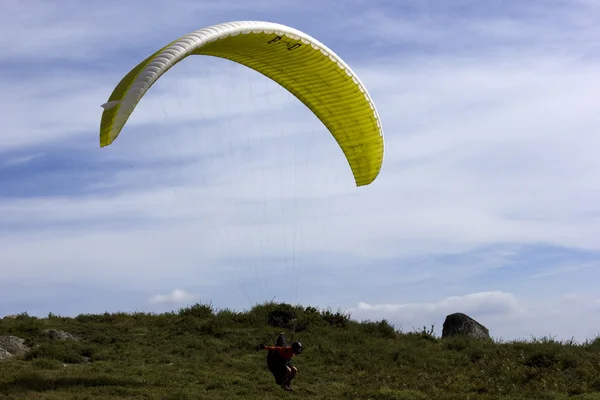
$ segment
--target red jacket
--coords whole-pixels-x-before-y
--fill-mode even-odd
[[[289,360],[294,357],[294,353],[291,346],[265,346],[264,349],[267,350],[273,350],[279,354],[282,357],[287,360]]]

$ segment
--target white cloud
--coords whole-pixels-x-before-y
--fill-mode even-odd
[[[41,153],[38,153],[34,154],[29,154],[25,156],[19,156],[11,158],[8,159],[3,162],[3,166],[5,167],[10,166],[16,166],[26,164],[42,155]]]
[[[124,73],[154,48],[199,26],[194,12],[211,10],[201,26],[232,19],[237,10],[268,8],[269,2],[236,2],[227,15],[215,4],[179,1],[166,11],[165,6],[139,7],[141,25],[130,23],[131,4],[103,4],[101,11],[84,2],[63,3],[75,7],[72,14],[61,14],[46,1],[26,12],[18,1],[4,4],[10,12],[0,12],[0,47],[6,38],[23,38],[6,44],[1,62],[29,64],[29,79],[2,79],[0,106],[5,111],[1,151],[20,150],[0,165],[43,162],[81,153],[77,168],[56,170],[56,163],[44,163],[39,175],[18,176],[35,196],[0,196],[0,268],[7,279],[132,281],[163,291],[193,279],[207,283],[250,282],[256,275],[265,288],[272,269],[285,265],[292,274],[303,272],[319,253],[322,267],[332,274],[343,274],[358,287],[365,275],[352,274],[367,269],[375,285],[346,294],[333,277],[322,288],[329,304],[364,301],[357,311],[366,315],[393,315],[400,322],[430,325],[431,320],[456,308],[512,319],[559,292],[549,286],[553,279],[594,274],[597,260],[549,262],[546,266],[532,265],[518,290],[480,288],[473,278],[498,273],[513,254],[520,254],[521,246],[543,244],[600,251],[599,190],[600,163],[595,150],[600,146],[598,105],[600,78],[597,59],[581,56],[591,52],[598,29],[581,23],[594,14],[591,1],[565,16],[581,40],[561,36],[559,25],[545,23],[558,17],[549,10],[533,23],[471,17],[463,29],[452,23],[437,24],[443,10],[441,2],[414,19],[399,21],[393,14],[367,12],[366,2],[347,3],[356,9],[331,15],[318,37],[337,51],[338,48],[366,84],[379,109],[386,135],[386,158],[380,176],[370,187],[355,189],[346,160],[321,123],[289,93],[255,73],[222,61],[198,57],[172,69],[149,91],[112,147],[98,149],[100,107]],[[402,299],[399,306],[370,297],[390,282],[419,285],[419,300]],[[441,253],[459,255],[480,247],[511,244],[509,255],[494,250],[476,260],[444,264],[444,261],[428,261]],[[478,34],[477,46],[464,46],[461,51],[409,51],[407,44],[435,44],[442,49],[459,36]],[[312,8],[294,20],[291,13],[271,19],[312,30],[317,17]],[[46,173],[63,176],[62,182],[66,189],[52,196],[36,188],[45,186]],[[517,322],[498,325],[494,331],[515,335]],[[362,39],[373,38],[373,47],[343,47]],[[548,326],[542,317],[526,328],[536,332]],[[576,292],[580,282],[575,279],[559,290]],[[361,35],[350,35],[340,27],[361,26]],[[406,259],[427,259],[417,267],[407,267]],[[395,262],[399,267],[390,274],[381,264]],[[522,42],[509,51],[496,51],[507,43]],[[460,290],[443,286],[444,281],[462,285]],[[569,317],[584,319],[587,308]],[[458,292],[472,295],[435,299]],[[95,59],[93,71],[82,59]],[[180,15],[181,19],[164,19],[164,15]],[[73,188],[63,183],[74,176]],[[240,268],[231,258],[247,262]]]
[[[345,19],[345,25],[350,29],[360,30],[361,34],[370,38],[374,45],[384,49],[391,43],[398,43],[407,46],[420,46],[426,51],[459,53],[468,56],[474,49],[487,55],[494,53],[517,54],[526,51],[529,55],[542,56],[550,52],[557,54],[578,54],[584,45],[594,46],[599,34],[594,22],[600,15],[600,10],[595,2],[587,1],[560,1],[528,3],[511,2],[501,9],[487,3],[476,4],[472,2],[450,3],[440,0],[431,0],[410,5],[409,9],[414,12],[409,18],[402,15],[398,8],[391,6],[372,7],[358,14]],[[578,46],[570,46],[574,40],[578,41]],[[462,8],[463,12],[456,12]]]
[[[572,294],[567,296],[568,300],[548,298],[540,299],[536,302],[521,300],[513,294],[499,291],[494,291],[447,297],[436,302],[426,303],[384,304],[368,304],[361,301],[356,308],[350,309],[353,318],[361,320],[368,319],[373,320],[386,319],[405,332],[435,324],[435,335],[441,335],[443,323],[447,315],[458,312],[465,313],[488,328],[493,338],[504,340],[527,339],[549,335],[561,340],[572,338],[580,342],[593,337],[598,329],[596,320],[589,314],[593,309],[591,301],[575,304],[572,300],[581,296]]]
[[[197,297],[197,295],[191,294],[183,290],[179,289],[175,289],[169,294],[158,294],[150,298],[149,301],[152,304],[185,304],[195,300]]]
[[[2,3],[3,11],[0,15],[0,24],[3,32],[11,33],[20,40],[13,40],[7,35],[0,36],[0,46],[4,50],[0,59],[14,60],[54,60],[77,61],[92,59],[112,58],[124,46],[136,47],[143,38],[165,41],[161,45],[169,43],[168,33],[177,31],[181,35],[189,32],[180,29],[194,30],[201,28],[198,21],[204,21],[206,25],[228,21],[224,13],[248,12],[250,11],[266,13],[272,9],[272,4],[267,0],[252,1],[234,0],[228,2],[226,6],[215,2],[180,0],[167,3],[159,1],[132,1],[125,3],[114,0],[106,0],[101,3],[84,3],[74,0],[46,1],[32,0],[26,4],[15,0]],[[278,6],[292,12],[300,7],[299,2],[287,1],[279,2]],[[147,54],[153,46],[143,43],[140,50]],[[308,11],[315,9],[314,4],[302,4]]]
[[[384,304],[377,304],[373,305],[363,302],[358,303],[357,308],[351,310],[354,317],[363,316],[373,319],[379,319],[386,318],[402,326],[416,324],[416,326],[429,325],[450,314],[457,312],[461,312],[476,318],[480,316],[499,317],[513,316],[523,312],[522,307],[513,294],[499,291],[493,291],[468,294],[469,295],[448,297],[436,302],[426,303]]]
[[[112,148],[97,150],[108,160],[125,160],[133,154],[132,168],[102,182],[93,181],[89,185],[109,185],[120,182],[135,188],[141,183],[160,183],[159,179],[175,179],[186,187],[176,191],[169,187],[88,200],[36,199],[37,204],[12,203],[6,213],[11,219],[25,221],[35,208],[39,223],[48,218],[82,219],[82,215],[94,216],[99,212],[106,217],[123,215],[193,215],[218,205],[220,196],[234,197],[238,203],[250,199],[279,201],[281,195],[323,197],[316,205],[325,208],[329,196],[354,193],[355,198],[329,206],[331,226],[339,229],[327,246],[338,251],[359,250],[363,245],[370,250],[368,255],[389,257],[428,248],[450,251],[496,242],[549,242],[561,245],[597,248],[598,223],[588,216],[596,210],[597,198],[593,191],[593,176],[600,168],[592,152],[598,136],[589,131],[594,121],[585,111],[593,103],[584,99],[593,73],[586,67],[576,70],[568,66],[539,69],[533,61],[527,75],[516,66],[471,65],[467,76],[451,90],[448,85],[450,78],[463,70],[462,65],[438,71],[424,67],[422,71],[397,67],[393,78],[386,67],[362,71],[388,117],[386,161],[380,177],[372,186],[355,190],[341,154],[316,120],[305,121],[298,127],[289,126],[280,118],[266,117],[256,124],[255,116],[240,118],[231,125],[219,124],[200,134],[190,127],[180,133],[172,132],[175,142],[157,132],[143,132],[147,140],[143,142],[138,131],[124,132]],[[405,125],[393,108],[411,104],[405,94],[418,93],[440,104],[429,110],[419,110],[401,115],[407,121],[430,121],[427,128],[421,128],[402,138],[393,127]],[[140,163],[143,157],[158,161],[205,153],[208,149],[225,152],[222,160],[215,159],[208,165],[191,163],[171,169],[146,171]],[[301,145],[303,134],[318,140],[309,154],[303,148],[294,164],[295,148],[286,144],[280,156],[278,129]],[[496,83],[489,84],[496,103],[473,112],[471,106],[487,88],[482,82],[496,82],[502,77],[506,83],[502,91]],[[544,87],[552,105],[563,110],[562,114],[547,114],[541,102],[526,97]],[[248,144],[248,135],[263,139],[249,142],[256,151],[242,156],[229,151],[229,134],[235,146]],[[155,95],[146,105],[141,104],[137,120],[160,114]],[[177,101],[194,105],[203,103],[182,95],[176,100],[168,95],[163,99],[171,109],[180,109]],[[590,122],[567,138],[558,127],[576,126],[586,120]],[[301,218],[320,219],[322,214],[314,214],[299,200]],[[207,177],[226,184],[220,188],[209,182],[208,199],[203,180]],[[269,102],[269,98],[257,97],[251,109],[260,109]],[[250,102],[249,89],[238,89],[238,97]],[[288,104],[286,110],[309,116],[295,104]],[[408,246],[389,246],[389,240],[408,242]],[[186,80],[189,91],[200,90],[203,81],[196,88]],[[570,86],[573,100],[561,94]],[[447,94],[439,93],[436,87],[446,87]],[[318,131],[302,134],[302,127]],[[180,117],[165,117],[173,124]],[[525,74],[510,81],[511,74]],[[531,122],[523,124],[526,113]],[[578,208],[570,208],[574,198]],[[185,115],[194,116],[193,109]],[[428,119],[429,112],[437,117]]]
[[[569,303],[577,303],[585,299],[585,297],[582,293],[572,292],[574,293],[569,293],[565,294],[562,298],[564,302]]]

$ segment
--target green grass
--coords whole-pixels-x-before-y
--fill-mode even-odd
[[[267,303],[245,312],[214,310],[211,306],[199,304],[168,314],[123,313],[88,315],[66,318],[50,315],[44,319],[25,315],[0,321],[0,335],[13,335],[26,339],[32,350],[22,357],[0,362],[0,399],[213,399],[280,399],[284,398],[381,400],[462,399],[600,399],[600,338],[582,344],[558,342],[548,338],[519,342],[502,343],[454,338],[440,339],[424,328],[419,332],[400,333],[386,321],[358,323],[342,312],[321,311],[314,308]],[[273,343],[278,333],[284,331],[289,342],[294,325],[296,338],[304,343],[304,352],[294,360],[299,371],[294,383],[295,392],[286,392],[277,386],[266,367],[266,352],[255,350],[259,343]],[[42,332],[49,327],[79,335],[81,341],[59,341],[50,339]]]

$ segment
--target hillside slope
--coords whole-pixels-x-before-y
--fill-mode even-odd
[[[65,318],[52,315],[42,319],[24,315],[0,321],[0,334],[21,337],[31,349],[23,355],[0,362],[0,399],[241,399],[378,399],[600,399],[600,338],[583,344],[560,343],[547,339],[526,342],[496,343],[455,338],[441,339],[426,331],[407,333],[399,333],[385,321],[358,323],[341,312],[319,311],[314,308],[267,303],[245,312],[215,311],[210,306],[198,304],[169,314],[124,314],[80,315],[74,318]],[[292,340],[292,336],[304,344],[304,352],[293,361],[299,371],[293,384],[295,392],[285,392],[277,385],[265,365],[266,351],[256,349],[259,343],[272,344],[278,333],[285,332],[288,341]],[[69,332],[80,340],[50,338],[44,331],[49,328]]]

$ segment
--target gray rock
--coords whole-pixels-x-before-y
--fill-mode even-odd
[[[474,338],[487,340],[491,339],[488,329],[484,326],[465,314],[461,313],[455,313],[447,316],[443,324],[442,337],[443,338],[455,336],[466,336]]]
[[[5,349],[1,347],[0,348],[0,361],[2,361],[13,357],[13,355]]]
[[[29,347],[24,344],[25,340],[14,336],[0,336],[0,360],[6,359],[21,355],[28,351]]]
[[[42,332],[45,334],[51,339],[56,340],[73,340],[78,341],[79,339],[78,337],[68,332],[58,330],[54,329],[47,329]]]

